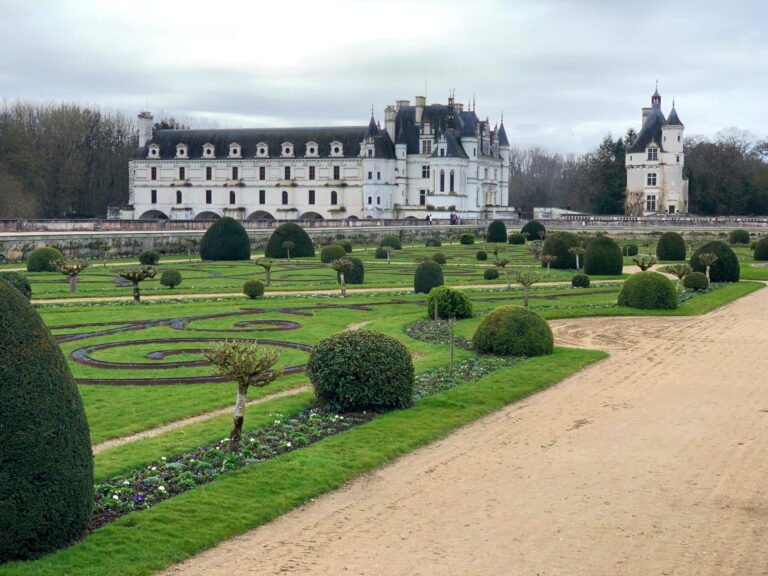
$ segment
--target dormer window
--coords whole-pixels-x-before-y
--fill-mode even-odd
[[[294,147],[292,143],[288,142],[284,142],[281,146],[281,151],[282,157],[293,157],[294,155]]]
[[[188,158],[188,146],[185,144],[181,143],[176,145],[176,158]]]
[[[150,144],[148,148],[148,157],[151,158],[159,158],[160,156],[159,150],[159,146],[156,144]]]
[[[215,146],[211,143],[207,143],[203,145],[203,156],[206,158],[214,158],[215,156]]]
[[[658,160],[658,148],[653,146],[647,149],[648,155],[647,159],[650,161],[654,161]]]
[[[338,141],[332,141],[330,147],[331,157],[340,157],[344,155],[343,149],[343,145]]]
[[[318,157],[319,153],[319,145],[315,142],[308,142],[306,145],[306,157]]]
[[[237,143],[231,143],[229,146],[229,157],[232,158],[241,158],[241,146]]]
[[[260,158],[265,158],[269,157],[269,149],[268,145],[264,142],[259,142],[256,147],[256,156]]]

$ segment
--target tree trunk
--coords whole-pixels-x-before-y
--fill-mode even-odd
[[[528,298],[529,288],[528,286],[524,286],[524,307],[528,308]]]
[[[134,303],[140,303],[140,287],[138,282],[133,284],[133,291]]]
[[[244,419],[244,414],[247,398],[247,393],[248,385],[238,384],[238,389],[234,413],[232,429],[230,433],[228,448],[228,452],[237,452],[239,447]]]
[[[707,265],[706,268],[706,275],[708,282],[711,282],[710,277],[710,265]]]
[[[340,283],[341,287],[341,294],[342,298],[345,297],[346,293],[346,289],[344,272],[342,270],[339,274]]]
[[[546,274],[548,278],[550,274],[550,262],[547,262],[547,270]]]
[[[579,256],[580,255],[576,254],[576,271],[578,272],[580,268],[579,260]]]
[[[269,269],[265,269],[266,276],[265,279],[265,285],[268,286],[270,285],[270,271]]]
[[[77,289],[77,276],[70,276],[69,279],[69,286],[70,292],[75,292]]]
[[[511,286],[509,276],[509,274],[505,268],[504,270],[505,277],[506,283],[506,288],[507,290],[511,290]]]

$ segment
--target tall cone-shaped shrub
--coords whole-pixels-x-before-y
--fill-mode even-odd
[[[77,539],[87,528],[91,520],[93,496],[93,460],[88,426],[83,405],[66,360],[47,327],[25,297],[6,282],[0,281],[0,419],[0,562],[33,558],[65,546]]]

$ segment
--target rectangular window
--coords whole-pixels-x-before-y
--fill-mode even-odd
[[[646,210],[649,211],[656,211],[656,196],[654,195],[649,195],[646,199]]]
[[[422,149],[421,153],[425,155],[430,155],[432,152],[432,142],[429,140],[422,140]]]
[[[368,202],[367,202],[370,206],[372,203],[372,197],[369,196],[368,198]]]
[[[212,181],[212,167],[208,166],[205,170],[205,179],[210,181],[211,179]]]
[[[377,197],[377,205],[380,205],[381,203],[381,198],[379,197]]]
[[[309,190],[308,193],[308,202],[310,205],[314,205],[315,203],[315,190]]]
[[[265,166],[260,166],[259,169],[259,180],[266,180],[266,171]]]
[[[650,147],[649,149],[648,147],[648,160],[654,161],[658,160],[658,149],[654,147]]]
[[[422,168],[422,179],[426,179],[430,178],[430,174],[431,174],[429,165],[423,165]]]
[[[259,204],[265,204],[265,190],[259,190]]]
[[[239,178],[239,172],[238,167],[232,167],[232,180],[238,180]]]
[[[234,191],[230,191],[229,196],[229,203],[232,205],[236,204],[236,194]]]
[[[185,177],[186,175],[185,167],[179,167],[179,180],[183,180],[182,181],[186,179]]]
[[[315,180],[315,168],[314,166],[310,166],[309,169],[309,174],[308,179],[311,180]]]
[[[368,180],[371,180],[372,178],[372,171],[368,171]]]
[[[157,168],[155,167],[151,167],[151,177],[150,175],[151,180],[157,180]]]
[[[206,190],[205,195],[205,203],[207,204],[211,204],[212,202],[212,191],[210,190]]]
[[[676,162],[679,163],[680,161],[680,156],[678,156],[680,155],[676,156]]]
[[[340,167],[338,166],[333,166],[333,179],[335,180],[339,180],[340,178]]]
[[[657,174],[655,173],[648,173],[647,176],[647,186],[657,186]]]
[[[377,180],[381,180],[381,172],[379,171],[377,171]]]
[[[425,190],[420,190],[419,193],[419,204],[422,205],[426,205],[426,197],[427,191]]]
[[[151,204],[156,204],[157,202],[157,190],[151,190]]]
[[[290,180],[291,178],[291,170],[290,166],[285,166],[284,169],[284,179],[286,180]]]

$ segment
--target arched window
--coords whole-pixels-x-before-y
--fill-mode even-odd
[[[338,196],[336,191],[332,191],[331,193],[330,200],[330,204],[333,205],[337,205],[338,201]]]
[[[229,194],[229,203],[231,204],[235,204],[236,202],[236,195],[235,191],[230,191]]]
[[[454,192],[455,190],[455,177],[454,170],[450,170],[449,185],[449,192]]]
[[[439,186],[440,192],[444,192],[445,190],[445,171],[441,169],[440,174],[440,179]]]
[[[283,191],[282,194],[282,203],[283,205],[287,205],[288,203],[288,193],[287,191]]]
[[[177,204],[181,204],[182,202],[182,192],[179,190],[177,190],[176,193],[176,202]]]

